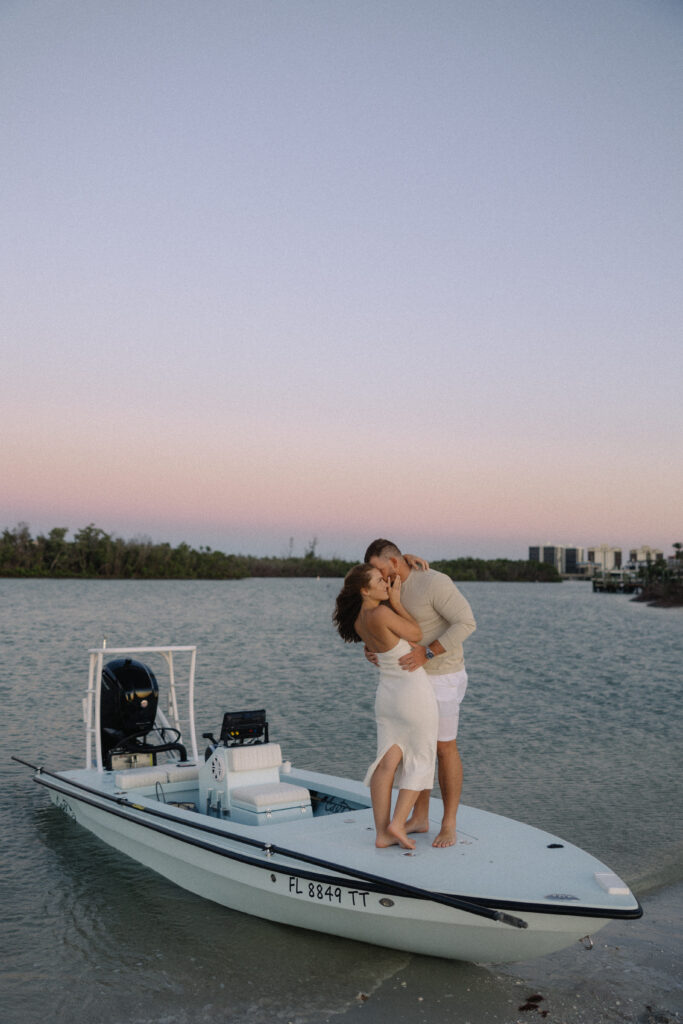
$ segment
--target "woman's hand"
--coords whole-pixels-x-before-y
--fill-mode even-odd
[[[367,660],[375,666],[378,666],[379,662],[376,653],[370,650],[366,644],[364,647],[364,653]]]
[[[402,582],[400,577],[397,573],[388,583],[388,597],[391,607],[395,610],[401,607],[401,602],[400,598],[401,592],[401,584]]]

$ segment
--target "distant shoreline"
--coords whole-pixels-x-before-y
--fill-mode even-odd
[[[206,582],[264,578],[271,579],[294,579],[298,578],[317,579],[327,578],[342,579],[355,562],[330,565],[327,560],[287,560],[298,564],[263,566],[270,559],[254,559],[258,564],[253,571],[229,572],[225,574],[195,572],[172,574],[137,573],[117,574],[109,572],[48,572],[17,570],[0,570],[0,579],[20,579],[141,581],[168,582],[193,580]],[[447,574],[456,583],[479,582],[496,582],[559,583],[564,582],[559,575],[543,572],[536,574],[533,563],[499,559],[492,560],[462,559],[468,563],[468,567],[459,571],[448,562],[446,567],[439,561],[430,562],[430,568]],[[244,561],[249,562],[251,557],[245,556]],[[477,563],[474,568],[470,563]]]
[[[317,538],[311,539],[302,556],[294,556],[291,550],[283,556],[260,556],[225,553],[202,545],[198,550],[185,543],[173,547],[168,543],[155,543],[148,537],[126,540],[110,535],[93,524],[76,531],[72,540],[67,540],[68,527],[55,527],[46,535],[32,536],[28,524],[21,523],[13,529],[5,529],[0,536],[0,578],[119,579],[169,579],[234,580],[248,578],[342,578],[358,562],[337,557],[323,558],[316,554]],[[489,581],[506,582],[562,582],[554,566],[542,563],[502,558],[488,559],[462,557],[432,561],[431,566],[459,582]]]
[[[646,586],[632,601],[639,603],[644,603],[651,607],[667,609],[666,608],[683,607],[683,579],[657,582]]]

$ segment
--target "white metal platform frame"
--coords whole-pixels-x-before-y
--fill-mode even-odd
[[[101,681],[105,658],[154,654],[162,655],[167,665],[169,682],[168,697],[168,717],[158,705],[155,726],[177,729],[186,745],[189,737],[192,760],[199,763],[194,715],[194,689],[197,646],[173,646],[107,647],[104,640],[102,647],[89,649],[89,669],[88,686],[83,703],[83,716],[86,729],[86,769],[93,769],[93,759],[97,771],[104,772],[100,727]],[[184,711],[186,726],[182,729],[179,710],[175,676],[174,654],[190,653],[190,661],[186,699]]]

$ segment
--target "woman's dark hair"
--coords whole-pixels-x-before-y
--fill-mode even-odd
[[[373,567],[365,563],[354,566],[346,575],[343,587],[337,597],[332,619],[340,635],[345,642],[358,643],[363,641],[355,629],[355,622],[361,609],[362,601],[361,589],[368,585]]]

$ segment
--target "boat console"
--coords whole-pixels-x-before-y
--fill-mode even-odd
[[[225,713],[223,720],[220,739],[217,743],[211,734],[203,734],[212,744],[205,762],[199,769],[199,811],[208,815],[250,825],[258,825],[274,821],[287,821],[313,816],[309,789],[281,781],[281,771],[286,772],[279,744],[269,742],[265,710]]]

